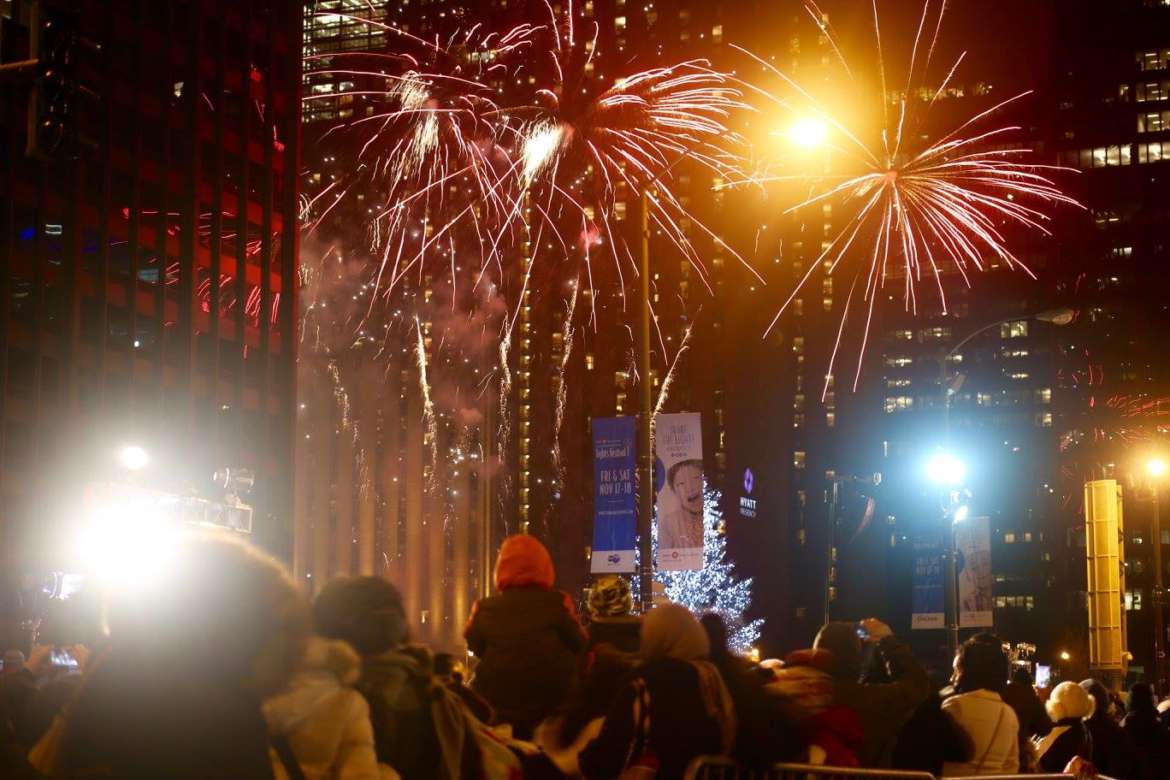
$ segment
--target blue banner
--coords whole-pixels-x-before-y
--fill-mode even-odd
[[[937,542],[915,542],[914,567],[912,585],[912,629],[938,629],[945,628],[944,583],[943,560],[941,548]]]
[[[592,573],[635,572],[636,500],[635,477],[636,462],[635,439],[635,417],[625,416],[614,418],[592,418],[594,474],[594,529],[591,566]]]

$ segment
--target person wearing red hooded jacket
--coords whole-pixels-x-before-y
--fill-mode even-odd
[[[579,622],[572,600],[567,594],[553,589],[555,571],[548,550],[532,535],[516,535],[506,539],[500,549],[495,572],[495,584],[500,594],[479,600],[474,604],[465,632],[468,647],[480,660],[470,687],[492,705],[500,721],[512,724],[515,737],[527,739],[540,721],[552,714],[567,701],[574,688],[580,668],[580,656],[587,643],[587,637]]]

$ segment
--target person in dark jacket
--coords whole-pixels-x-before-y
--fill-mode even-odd
[[[858,757],[863,767],[889,767],[896,737],[903,725],[930,693],[929,677],[907,646],[897,641],[890,627],[880,621],[872,618],[859,623],[831,622],[822,628],[814,641],[814,649],[824,649],[832,652],[833,704],[850,708],[856,713],[862,725],[864,736],[863,748]],[[884,657],[893,682],[865,684],[859,681],[863,647],[858,632],[859,626]]]
[[[656,780],[679,780],[692,760],[701,755],[730,755],[736,735],[736,716],[730,694],[717,669],[709,660],[708,638],[694,616],[682,605],[666,604],[652,609],[642,620],[641,647],[644,661],[613,702],[598,736],[580,755],[581,774],[590,780],[612,780],[629,768],[645,768],[656,773]]]
[[[282,689],[300,664],[308,634],[307,607],[291,579],[276,561],[232,537],[200,534],[176,543],[173,556],[146,587],[120,592],[109,607],[110,640],[82,682],[78,694],[65,708],[58,745],[35,768],[56,778],[205,780],[213,777],[267,780],[272,777],[268,731],[261,707],[263,698]]]
[[[638,653],[641,617],[631,614],[633,605],[630,587],[627,581],[619,575],[604,575],[598,579],[590,590],[587,603],[589,620],[588,631],[590,649],[603,642],[625,653]]]
[[[1010,681],[1001,694],[1002,699],[1013,709],[1019,722],[1020,764],[1021,771],[1030,771],[1035,764],[1032,745],[1032,739],[1047,735],[1052,729],[1053,725],[1043,703],[1035,689],[1031,672],[1025,667],[1020,666],[1013,669]]]
[[[507,538],[500,549],[495,572],[496,586],[500,593],[475,602],[464,634],[469,648],[480,660],[470,686],[491,704],[501,722],[512,724],[514,737],[529,739],[536,725],[564,705],[574,690],[580,667],[580,656],[588,642],[569,595],[553,589],[555,570],[547,549],[532,535],[518,535]]]
[[[461,701],[434,674],[433,660],[428,649],[406,644],[409,637],[401,595],[392,583],[375,576],[333,579],[320,591],[313,605],[314,627],[322,637],[345,641],[357,651],[362,661],[361,675],[354,687],[365,697],[369,707],[378,762],[391,766],[404,780],[452,780],[463,776],[465,762],[471,759],[465,752],[468,726]]]
[[[708,637],[710,659],[719,671],[730,693],[737,717],[737,731],[733,756],[741,766],[751,768],[764,768],[777,762],[795,760],[802,755],[804,747],[794,710],[786,700],[766,692],[765,678],[759,675],[751,661],[731,651],[727,624],[720,614],[709,612],[701,616],[700,623]]]
[[[1108,777],[1126,780],[1131,777],[1134,763],[1134,747],[1131,739],[1121,727],[1113,715],[1110,693],[1102,683],[1094,679],[1085,679],[1080,684],[1094,700],[1094,711],[1091,717],[1085,722],[1091,736],[1093,748],[1092,762],[1099,772]]]
[[[1047,735],[1034,740],[1038,771],[1045,773],[1062,773],[1075,757],[1090,762],[1094,762],[1094,748],[1091,734],[1085,722],[1093,714],[1095,702],[1088,692],[1077,683],[1065,682],[1055,687],[1046,703],[1046,709],[1054,724],[1052,731]]]
[[[1136,683],[1130,689],[1126,702],[1126,713],[1121,726],[1134,745],[1136,758],[1133,776],[1134,780],[1159,780],[1166,777],[1170,767],[1170,731],[1161,723],[1152,686],[1146,683]]]
[[[945,762],[962,762],[971,759],[971,743],[964,731],[942,708],[941,684],[932,679],[931,692],[923,703],[915,710],[898,735],[892,757],[891,766],[897,770],[928,772],[936,776],[941,776]]]

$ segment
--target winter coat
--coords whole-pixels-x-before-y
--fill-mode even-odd
[[[858,756],[862,767],[885,767],[890,765],[896,739],[904,724],[929,694],[930,682],[926,672],[914,657],[909,648],[891,636],[879,643],[878,649],[884,656],[894,682],[882,683],[862,683],[857,680],[855,665],[847,664],[842,668],[853,672],[838,673],[835,666],[833,686],[833,705],[849,708],[856,713],[862,725],[864,736],[864,744]]]
[[[793,709],[797,722],[808,748],[810,762],[832,766],[859,767],[858,752],[862,749],[864,737],[860,721],[855,712],[848,707],[832,705],[833,680],[829,672],[832,655],[826,650],[810,650],[794,651],[786,657],[784,666],[774,671],[773,681],[766,686],[769,693],[782,697]]]
[[[942,704],[942,710],[962,728],[970,740],[971,752],[968,760],[961,762],[945,762],[943,776],[964,776],[986,774],[1014,774],[1019,769],[1019,723],[1014,710],[995,692],[983,688],[947,698]]]
[[[700,672],[694,663],[669,658],[646,662],[614,701],[598,737],[579,754],[580,773],[591,780],[612,780],[620,775],[630,759],[640,761],[651,755],[658,766],[656,780],[675,780],[682,778],[689,763],[698,756],[726,754],[731,745],[725,745],[720,721],[708,714],[701,686]],[[635,702],[643,691],[648,713],[648,739],[643,747],[638,745],[638,726],[634,721]]]
[[[1108,777],[1120,780],[1127,780],[1133,775],[1135,752],[1131,737],[1116,723],[1105,709],[1101,707],[1092,717],[1085,721],[1091,740],[1093,752],[1092,761],[1098,772]]]
[[[1070,761],[1077,756],[1089,761],[1094,761],[1094,748],[1090,732],[1082,719],[1076,716],[1058,720],[1049,734],[1034,740],[1037,756],[1037,767],[1039,772],[1061,774]]]
[[[594,616],[588,626],[588,645],[590,649],[599,644],[608,644],[623,652],[636,654],[639,650],[639,635],[641,623],[641,617],[633,615],[622,615],[611,617]]]
[[[111,780],[208,780],[215,777],[237,780],[269,780],[273,775],[269,752],[269,738],[260,698],[236,685],[211,679],[195,679],[166,671],[151,671],[130,658],[109,658],[88,672],[77,697],[67,707],[59,751],[60,777]]]
[[[928,772],[937,776],[942,774],[946,762],[962,762],[970,759],[972,750],[969,738],[963,728],[942,709],[943,698],[936,692],[930,694],[906,723],[898,736],[892,757],[892,767],[898,770]]]
[[[313,638],[308,645],[303,671],[294,678],[287,691],[265,702],[264,712],[271,734],[287,739],[306,780],[376,780],[380,776],[368,706],[363,696],[351,687],[359,678],[362,663],[355,650],[340,640]],[[274,767],[278,776],[285,770],[278,762]]]
[[[1129,713],[1123,721],[1122,727],[1135,749],[1136,760],[1133,775],[1134,780],[1160,780],[1165,777],[1170,764],[1170,732],[1161,723],[1155,714]]]
[[[498,595],[479,600],[474,605],[465,632],[468,648],[480,659],[470,686],[491,704],[501,722],[512,724],[518,736],[527,737],[538,722],[551,715],[567,701],[575,685],[580,668],[580,655],[586,646],[587,638],[580,624],[571,598],[566,594],[552,590],[555,573],[547,550],[533,536],[521,535],[507,538],[501,548],[495,574]]]
[[[473,742],[468,733],[469,725],[466,710],[458,696],[433,676],[429,651],[419,647],[407,647],[365,657],[362,662],[362,672],[357,687],[368,704],[378,762],[391,766],[404,780],[458,780],[474,760]]]
[[[1011,681],[1000,696],[1015,712],[1020,725],[1021,736],[1026,739],[1047,734],[1053,726],[1042,701],[1033,686],[1029,684],[1023,685]]]

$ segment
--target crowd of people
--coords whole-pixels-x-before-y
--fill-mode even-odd
[[[1132,685],[1122,708],[1100,681],[1061,682],[1043,702],[1025,668],[1012,670],[1001,640],[987,633],[972,637],[958,651],[949,685],[936,685],[905,644],[879,619],[825,625],[809,648],[757,664],[730,651],[723,619],[667,603],[635,616],[628,584],[618,576],[602,577],[591,590],[583,617],[570,597],[554,588],[555,572],[548,551],[531,535],[505,539],[496,566],[496,593],[475,603],[464,633],[474,668],[469,676],[461,659],[412,643],[402,597],[390,582],[376,577],[339,578],[324,585],[310,604],[278,563],[236,539],[193,535],[152,587],[108,594],[102,637],[67,649],[80,668],[53,673],[56,648],[38,644],[29,655],[6,651],[0,685],[0,775],[6,777],[123,780],[254,778],[281,780],[434,780],[546,778],[676,780],[698,756],[726,756],[747,769],[785,762],[927,771],[941,777],[1094,770],[1117,780],[1170,778],[1170,732],[1150,685]]]

